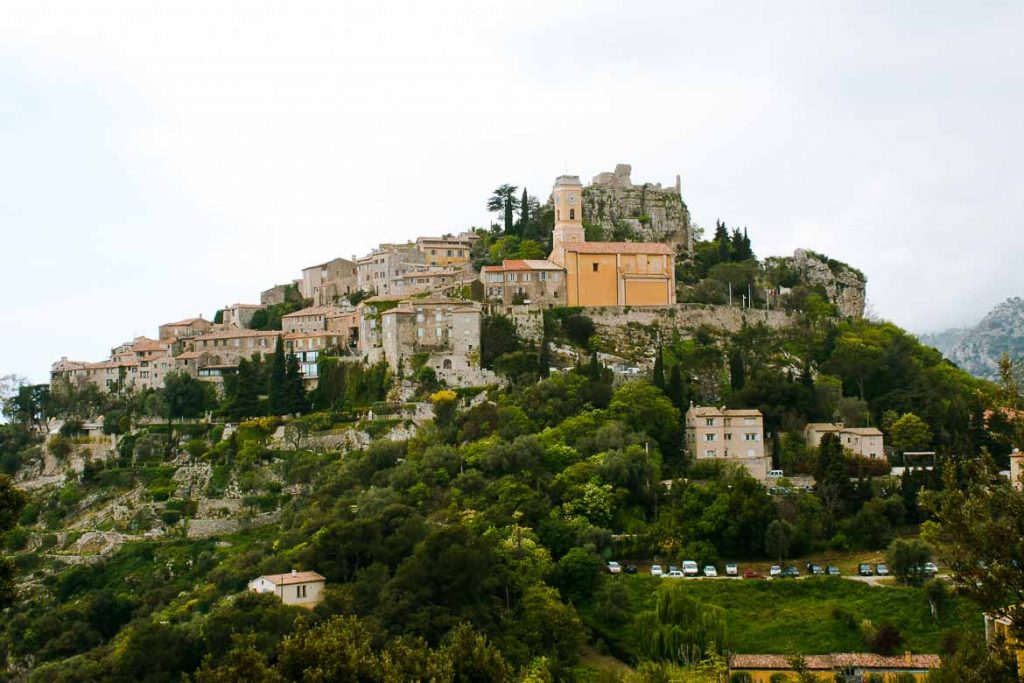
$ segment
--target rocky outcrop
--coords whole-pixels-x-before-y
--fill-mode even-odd
[[[629,241],[664,242],[677,249],[692,251],[692,235],[689,211],[681,196],[680,178],[676,175],[675,186],[664,188],[659,184],[645,183],[635,186],[631,179],[631,165],[618,163],[614,172],[603,172],[594,177],[590,185],[583,189],[583,210],[584,222],[602,226],[605,240],[621,239]]]
[[[1014,297],[1002,302],[986,315],[978,325],[962,334],[947,355],[950,360],[976,376],[995,380],[998,375],[998,362],[1003,353],[1007,353],[1016,360],[1024,359],[1024,300],[1018,297]]]
[[[866,299],[866,278],[860,271],[844,263],[826,257],[813,251],[797,249],[792,257],[786,259],[792,269],[796,271],[802,283],[812,288],[819,287],[823,288],[830,302],[835,304],[841,317],[863,318]]]

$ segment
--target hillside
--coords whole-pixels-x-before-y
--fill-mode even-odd
[[[631,611],[607,612],[620,595],[601,578],[606,559],[721,564],[728,560],[765,562],[781,528],[790,558],[825,549],[882,552],[897,534],[913,534],[923,517],[917,491],[942,488],[937,473],[892,480],[842,452],[806,448],[800,429],[805,422],[837,418],[881,425],[892,410],[920,415],[929,445],[944,455],[998,447],[973,419],[991,405],[994,388],[959,371],[893,325],[835,318],[827,307],[803,312],[778,329],[754,322],[728,330],[679,326],[656,347],[652,373],[624,377],[603,366],[593,349],[616,348],[615,337],[589,319],[585,309],[556,309],[545,316],[545,344],[576,354],[580,361],[544,378],[544,350],[497,317],[487,324],[482,349],[508,379],[506,386],[444,389],[427,372],[400,378],[382,366],[340,365],[324,356],[320,384],[303,417],[270,415],[266,396],[243,395],[236,384],[219,401],[194,380],[176,379],[171,388],[137,393],[57,392],[45,406],[55,432],[44,440],[37,432],[39,412],[29,405],[2,432],[2,465],[30,496],[5,542],[16,570],[17,595],[0,627],[0,645],[7,676],[32,680],[178,680],[183,672],[200,680],[237,680],[243,664],[246,680],[302,680],[317,666],[331,679],[410,680],[436,668],[436,680],[458,680],[451,671],[477,670],[470,680],[624,680],[586,653],[608,651],[630,667],[654,667],[661,654],[639,635],[652,625],[642,595],[651,583],[631,585]],[[691,401],[760,409],[775,463],[791,474],[814,473],[834,483],[827,491],[772,493],[741,468],[684,458],[683,413]],[[826,597],[813,590],[799,599],[814,602],[813,614],[838,614],[830,628],[799,636],[806,652],[888,647],[856,619],[885,619],[879,602],[852,589]],[[312,612],[244,592],[249,579],[292,569],[313,570],[327,578],[326,598]],[[950,614],[937,624],[907,621],[925,602],[919,589],[909,589],[891,626],[916,647],[934,648],[943,630],[960,623]],[[734,645],[772,652],[785,646],[757,642],[757,633],[784,633],[793,612],[781,611],[755,630],[736,622]],[[673,598],[709,611],[717,599],[711,583]],[[703,631],[693,633],[711,667],[718,648]],[[726,625],[753,612],[737,605],[722,614]],[[200,409],[168,423],[168,406]],[[977,607],[958,601],[956,609],[977,614]]]

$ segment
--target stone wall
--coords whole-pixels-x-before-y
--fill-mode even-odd
[[[786,259],[794,270],[798,272],[802,281],[808,285],[823,287],[830,302],[837,306],[840,316],[859,318],[863,317],[866,299],[866,279],[861,272],[843,263],[828,259],[814,252],[801,249],[797,249],[792,257]]]
[[[591,184],[583,189],[583,216],[585,222],[602,226],[605,240],[611,240],[617,222],[631,230],[639,241],[664,242],[677,249],[692,251],[692,234],[689,211],[681,196],[680,179],[677,175],[674,186],[665,188],[659,184],[645,183],[635,186],[631,180],[631,165],[618,163],[614,172],[603,172],[594,177]]]

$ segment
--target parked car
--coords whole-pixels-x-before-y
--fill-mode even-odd
[[[825,572],[824,568],[820,565],[812,563],[809,563],[805,566],[808,572],[813,575],[823,575]]]
[[[627,574],[629,574],[633,575],[637,574],[637,566],[632,564],[627,566],[625,570]]]
[[[784,475],[783,470],[771,470],[766,474],[767,478],[771,479],[775,479],[782,478]]]
[[[685,576],[682,571],[677,569],[673,569],[663,576],[666,578],[684,578]]]
[[[830,564],[827,568],[827,574],[832,577],[838,577],[842,575],[838,567]]]
[[[875,569],[875,574],[879,576],[886,576],[890,574],[886,565],[879,563],[881,564],[876,564]]]
[[[924,564],[923,573],[929,577],[934,577],[938,572],[938,568],[936,564],[932,562],[928,562]]]
[[[747,570],[743,572],[742,577],[744,579],[765,579],[764,575],[752,570]]]
[[[664,574],[663,573],[662,567],[656,564],[651,566],[650,571],[651,576],[660,577]]]
[[[800,573],[796,566],[788,566],[783,568],[779,576],[781,578],[798,578],[800,575]]]
[[[873,572],[870,564],[866,563],[860,563],[858,566],[858,574],[861,576],[872,576]]]
[[[668,568],[668,572],[671,573],[672,571],[676,571],[679,570],[679,567],[674,565],[669,565]]]
[[[685,560],[683,563],[682,570],[685,575],[689,577],[699,575],[699,570],[698,566],[696,562],[692,560]]]
[[[725,565],[725,570],[726,576],[738,576],[739,572],[738,565],[734,563],[729,563]]]
[[[610,574],[617,574],[621,573],[622,569],[619,563],[615,561],[609,561],[607,564],[607,568]]]
[[[782,568],[778,565],[771,565],[769,572],[770,577],[777,577],[782,573]]]
[[[716,567],[712,565],[708,565],[704,567],[703,574],[707,577],[717,577],[718,575]]]

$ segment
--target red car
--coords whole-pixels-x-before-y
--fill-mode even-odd
[[[742,577],[744,579],[765,579],[764,575],[759,573],[752,570],[747,570],[743,572]]]

